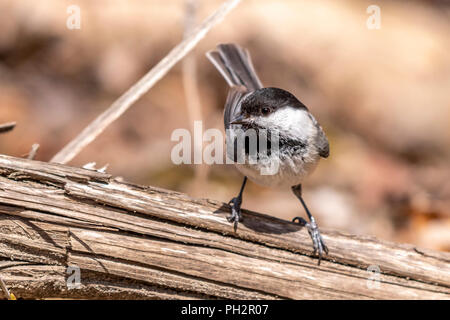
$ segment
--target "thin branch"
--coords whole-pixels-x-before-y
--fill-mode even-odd
[[[198,26],[192,34],[187,37],[169,52],[169,54],[164,58],[133,86],[113,103],[107,110],[100,115],[90,124],[74,139],[68,144],[51,159],[51,162],[66,163],[75,157],[81,150],[95,139],[109,125],[118,118],[135,102],[153,86],[158,81],[179,61],[194,48],[201,39],[209,32],[211,28],[219,23],[241,0],[229,0],[224,3],[211,15]]]
[[[2,124],[0,126],[0,134],[3,133],[9,132],[10,131],[14,129],[16,125],[16,122],[10,122]]]
[[[199,121],[204,122],[202,108],[198,86],[197,67],[195,52],[193,52],[185,58],[182,65],[183,70],[182,74],[183,78],[183,84],[185,95],[188,114],[189,124],[191,128],[191,132],[194,132],[194,121]],[[196,25],[196,16],[198,5],[198,0],[185,0],[185,13],[184,38],[188,37],[193,31]],[[209,165],[201,164],[195,166],[195,175],[190,194],[195,196],[204,187],[207,179]],[[194,152],[202,153],[203,143],[195,146]]]
[[[39,144],[33,144],[29,153],[28,154],[27,159],[32,160],[34,159],[38,150],[40,146]]]

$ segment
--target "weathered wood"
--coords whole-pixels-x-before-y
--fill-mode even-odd
[[[252,299],[450,299],[450,254],[421,249],[408,245],[391,243],[368,237],[355,236],[323,230],[323,236],[331,251],[319,267],[312,255],[311,241],[305,229],[298,225],[266,215],[248,211],[243,212],[244,220],[235,233],[225,217],[229,214],[229,206],[220,202],[203,199],[193,199],[181,193],[120,182],[105,173],[24,159],[0,156],[0,274],[9,288],[17,297],[34,298],[66,297],[79,298],[174,299],[221,298]],[[80,288],[69,288],[66,283],[68,266],[78,266],[82,272]],[[379,282],[369,281],[368,266],[380,268]]]

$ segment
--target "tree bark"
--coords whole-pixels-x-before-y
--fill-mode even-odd
[[[195,199],[178,192],[120,182],[106,173],[0,155],[0,275],[10,290],[18,298],[42,298],[175,299],[222,298],[247,299],[450,299],[450,254],[417,248],[411,245],[391,243],[370,237],[355,236],[333,231],[321,230],[330,251],[319,267],[312,255],[311,241],[306,229],[299,225],[263,214],[244,210],[243,219],[236,233],[226,219],[230,209],[227,204],[207,199]],[[73,289],[71,274],[75,267],[80,269],[80,283]]]

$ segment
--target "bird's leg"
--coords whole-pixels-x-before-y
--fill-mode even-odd
[[[318,258],[319,256],[318,264],[320,265],[321,260],[323,253],[328,254],[328,249],[325,244],[319,230],[314,218],[307,207],[305,202],[302,197],[302,191],[301,184],[292,187],[292,191],[301,202],[306,212],[310,222],[309,223],[301,217],[296,217],[291,221],[295,222],[297,221],[302,224],[306,226],[313,243],[314,253],[318,252]]]
[[[227,217],[227,220],[234,223],[234,231],[236,232],[239,220],[240,221],[242,221],[241,210],[242,199],[242,195],[245,185],[246,185],[247,177],[244,177],[244,179],[239,193],[237,197],[235,197],[228,202],[231,206],[231,215]]]

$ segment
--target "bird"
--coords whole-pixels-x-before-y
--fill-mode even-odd
[[[323,256],[328,254],[328,249],[322,237],[315,219],[308,208],[302,196],[302,184],[305,178],[313,172],[321,158],[328,158],[330,151],[329,142],[321,126],[303,103],[291,93],[280,88],[272,87],[264,87],[256,73],[248,50],[234,43],[218,44],[216,48],[207,52],[206,56],[220,73],[229,86],[229,90],[224,109],[224,124],[227,132],[226,147],[227,157],[233,160],[236,167],[244,176],[239,194],[228,202],[231,208],[231,215],[226,218],[232,223],[236,232],[239,221],[243,220],[241,210],[244,189],[248,179],[260,185],[279,189],[290,188],[301,203],[305,211],[309,221],[299,216],[294,217],[292,221],[306,227],[312,240],[313,248],[313,256],[318,255],[318,262],[319,266]],[[273,173],[262,172],[270,166],[276,168]],[[250,133],[256,135],[256,141],[251,139]],[[261,144],[260,139],[265,139],[267,144]]]

